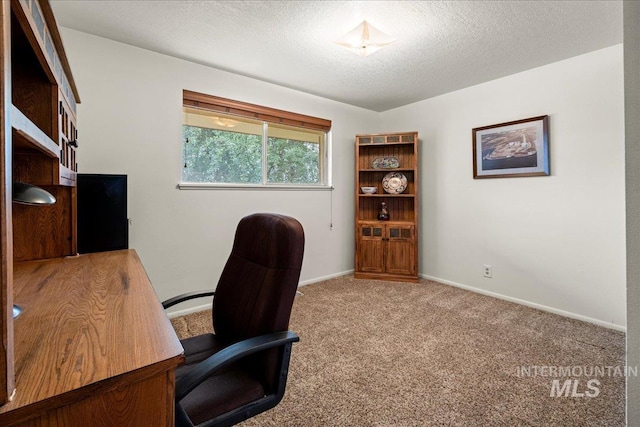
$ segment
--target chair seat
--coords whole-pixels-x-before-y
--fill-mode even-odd
[[[179,403],[187,413],[194,424],[198,424],[246,404],[259,399],[265,396],[265,391],[263,385],[238,363],[225,367],[218,373],[201,384]],[[179,378],[185,375],[203,360],[226,347],[229,344],[220,342],[214,334],[204,334],[185,339],[181,341],[184,349],[185,363],[176,369],[176,377]]]
[[[211,377],[202,383],[183,399],[179,403],[189,416],[192,422],[196,425],[211,419],[249,403],[260,399],[266,395],[260,382],[249,375],[247,371],[239,369],[230,369],[221,374]]]

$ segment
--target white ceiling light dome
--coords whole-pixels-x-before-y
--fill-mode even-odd
[[[348,49],[361,56],[365,57],[396,41],[396,39],[386,34],[369,23],[365,20],[360,24],[335,42],[335,43]]]

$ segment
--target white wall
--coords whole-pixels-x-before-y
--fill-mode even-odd
[[[420,272],[427,277],[497,295],[575,317],[623,329],[625,324],[625,234],[623,77],[622,46],[616,46],[385,112],[376,113],[63,28],[62,35],[82,100],[79,110],[80,141],[79,160],[80,173],[126,173],[129,177],[129,215],[133,220],[129,242],[139,253],[161,299],[189,290],[212,287],[228,254],[238,219],[253,211],[278,211],[298,217],[306,229],[307,242],[302,281],[311,281],[353,269],[353,135],[358,133],[418,130],[421,138],[421,179]],[[182,88],[333,120],[334,192],[297,192],[209,190],[176,190],[181,174],[181,102]],[[545,114],[550,115],[551,177],[472,180],[471,128]],[[493,265],[493,279],[482,278],[482,264]],[[331,194],[333,198],[333,230],[329,230]]]
[[[623,75],[622,44],[381,113],[381,130],[418,130],[421,142],[421,239],[419,271],[425,276],[522,301],[576,317],[625,328],[625,217]],[[550,115],[550,152],[551,176],[473,180],[471,128],[546,114]],[[482,264],[493,265],[493,279],[482,278]]]
[[[245,215],[259,211],[281,212],[298,218],[305,229],[306,245],[301,281],[308,281],[353,269],[353,194],[354,134],[367,131],[376,114],[369,111],[111,41],[72,30],[63,28],[62,34],[82,102],[78,108],[80,146],[78,152],[79,173],[120,173],[128,175],[130,231],[130,246],[137,250],[161,300],[191,290],[208,289],[214,286],[230,250],[237,222]],[[333,139],[334,191],[176,190],[181,174],[182,89],[187,89],[333,120]],[[333,230],[329,228],[332,216],[331,206],[333,192]]]

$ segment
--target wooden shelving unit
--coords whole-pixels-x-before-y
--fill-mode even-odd
[[[0,350],[0,405],[8,401],[19,387],[15,381],[14,339],[13,298],[16,290],[14,269],[20,262],[76,255],[75,214],[75,177],[77,170],[75,159],[77,132],[75,126],[75,106],[79,100],[51,8],[47,0],[12,0],[2,2],[0,17],[2,22],[0,66],[2,78],[0,85],[1,98],[2,152],[0,198],[0,279],[1,283],[0,332],[4,344]],[[40,186],[54,195],[58,201],[53,205],[44,207],[23,205],[12,203],[12,182],[21,182]]]
[[[52,11],[48,0],[9,0],[0,2],[0,17],[2,21],[0,64],[1,135],[0,192],[0,339],[0,425],[7,427],[105,425],[141,425],[174,426],[174,400],[175,369],[183,360],[183,349],[134,250],[77,256],[76,243],[76,150],[77,146],[76,105],[79,99]],[[54,195],[57,201],[52,205],[36,206],[12,203],[13,182],[21,182],[42,187]],[[12,307],[14,302],[23,308],[23,313],[13,320]]]
[[[402,132],[399,133],[356,135],[356,194],[355,277],[416,282],[418,278],[417,273],[418,247],[417,243],[418,223],[418,132]],[[382,183],[386,175],[391,172],[401,172],[407,179],[406,190],[397,194],[385,193]],[[397,159],[399,165],[395,168],[377,168],[373,166],[374,160],[384,157]],[[389,220],[379,220],[378,215],[384,201],[389,214]],[[375,187],[377,191],[373,194],[366,194],[361,191],[361,187]]]
[[[13,262],[76,255],[76,192],[75,185],[77,169],[75,150],[77,143],[76,114],[75,109],[78,97],[53,15],[48,2],[12,0],[10,6],[10,16],[3,17],[3,24],[10,27],[11,104],[4,107],[9,113],[11,128],[11,145],[12,181],[28,183],[42,187],[54,195],[57,201],[53,206],[35,207],[14,204],[12,208],[13,244]]]

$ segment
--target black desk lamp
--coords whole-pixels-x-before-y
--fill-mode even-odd
[[[50,205],[55,203],[56,201],[55,197],[47,191],[39,187],[24,183],[14,181],[12,189],[13,194],[12,197],[13,202],[22,204],[38,206],[39,205]],[[13,318],[16,318],[22,311],[20,307],[14,304],[13,307]]]

